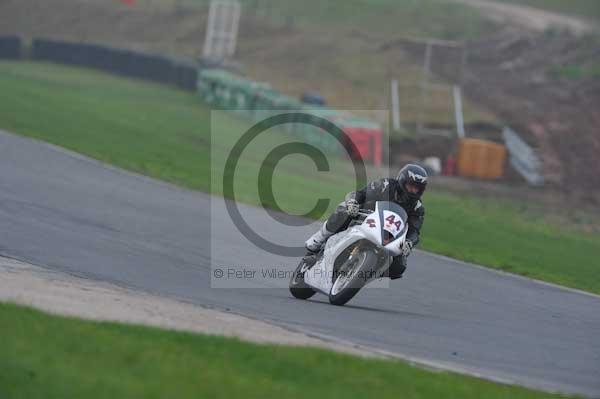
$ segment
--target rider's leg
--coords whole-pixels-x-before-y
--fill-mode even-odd
[[[388,277],[393,280],[401,278],[407,267],[407,257],[403,255],[399,255],[394,258],[388,270],[384,273],[384,277]]]
[[[342,201],[330,216],[326,222],[322,225],[320,229],[307,240],[305,244],[306,248],[311,252],[319,252],[322,247],[330,236],[347,228],[348,222],[350,218],[346,212],[346,207]]]
[[[318,231],[311,236],[305,243],[306,249],[311,252],[319,252],[322,246],[330,236],[336,232],[329,231],[327,228],[327,223],[325,222]]]

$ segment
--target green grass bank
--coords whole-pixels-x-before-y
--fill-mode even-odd
[[[443,397],[464,398],[556,398],[560,396],[541,393],[518,387],[503,385],[451,373],[426,371],[399,361],[371,360],[310,348],[249,344],[235,339],[170,331],[145,327],[103,322],[99,323],[49,315],[26,307],[0,303],[0,326],[11,326],[3,330],[0,346],[0,396],[14,399],[115,398],[289,398],[323,397],[348,399],[370,397],[374,394],[379,398],[438,398]]]

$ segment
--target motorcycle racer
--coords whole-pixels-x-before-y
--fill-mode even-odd
[[[425,211],[421,199],[427,185],[428,175],[424,168],[415,164],[406,164],[398,173],[397,178],[386,178],[371,182],[364,188],[358,191],[347,193],[344,202],[340,203],[336,209],[318,231],[309,238],[305,244],[309,256],[319,252],[329,237],[348,228],[351,220],[357,216],[360,208],[373,210],[376,201],[389,201],[397,203],[408,213],[408,232],[402,247],[402,255],[394,257],[393,261],[385,275],[391,279],[401,278],[407,266],[407,258],[410,254],[414,246],[418,244],[420,237],[420,232],[424,219]]]

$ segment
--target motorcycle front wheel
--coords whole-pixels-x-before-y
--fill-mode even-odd
[[[378,257],[371,247],[357,244],[350,252],[348,257],[336,270],[332,287],[329,296],[330,303],[334,305],[341,306],[345,304],[349,301],[372,279],[376,276]]]
[[[310,298],[317,293],[316,291],[305,283],[304,278],[304,273],[310,268],[303,258],[292,275],[289,284],[289,289],[292,295],[296,298],[305,300]]]

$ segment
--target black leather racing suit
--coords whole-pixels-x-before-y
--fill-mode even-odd
[[[407,219],[408,229],[406,239],[411,241],[414,247],[419,242],[420,236],[420,232],[424,219],[425,212],[423,204],[420,200],[412,200],[404,195],[399,183],[396,179],[390,178],[384,178],[370,183],[364,188],[355,192],[351,192],[346,195],[346,200],[353,198],[360,204],[361,208],[374,210],[376,201],[391,201],[397,203],[407,212],[408,220]],[[345,204],[341,203],[328,219],[326,223],[326,229],[331,232],[336,233],[347,228],[352,218],[347,214]],[[406,257],[401,255],[394,258],[389,270],[390,279],[399,278],[406,269]]]

